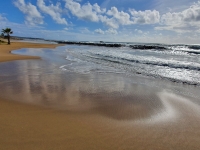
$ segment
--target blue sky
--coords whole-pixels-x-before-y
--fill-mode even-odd
[[[12,28],[15,36],[37,37],[42,38],[59,40],[82,41],[109,41],[136,42],[173,43],[200,44],[200,1],[196,0],[183,0],[179,1],[171,0],[2,0],[0,7],[0,29],[8,27]]]

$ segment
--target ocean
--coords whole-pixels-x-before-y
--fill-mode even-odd
[[[129,43],[124,46],[120,47],[111,47],[85,46],[65,46],[65,52],[66,60],[70,61],[70,63],[61,65],[60,68],[64,70],[81,73],[99,72],[103,73],[107,72],[122,73],[130,76],[131,75],[140,74],[144,76],[148,76],[154,78],[158,78],[166,80],[169,80],[173,82],[177,82],[194,85],[200,85],[200,45],[181,45],[183,44],[175,45],[153,44],[139,44],[137,43],[133,44]]]
[[[132,78],[131,83],[148,86],[160,89],[166,89],[176,93],[194,97],[199,99],[200,95],[198,91],[200,84],[200,45],[186,45],[182,44],[170,45],[162,44],[128,43],[116,43],[123,45],[120,47],[109,47],[89,45],[67,45],[55,48],[57,50],[45,49],[24,49],[13,51],[12,52],[16,54],[40,56],[43,61],[34,68],[32,66],[37,65],[34,61],[28,70],[32,68],[34,72],[38,72],[38,75],[51,72],[56,76],[55,74],[63,74],[68,75],[69,73],[88,76],[95,75],[101,76],[101,79],[106,78],[111,74],[115,76],[120,76],[126,78]],[[106,84],[99,82],[97,83],[90,83],[106,89]],[[114,82],[119,82],[113,79],[106,81],[108,85]],[[88,83],[94,79],[90,79]],[[19,65],[20,67],[25,65]],[[43,73],[40,73],[42,69]]]
[[[53,52],[55,56],[58,55],[66,60],[66,64],[64,60],[60,66],[58,67],[64,71],[76,72],[77,73],[85,74],[93,72],[104,73],[111,73],[109,72],[125,74],[129,76],[134,75],[138,75],[145,76],[167,80],[174,82],[200,86],[200,45],[189,45],[179,44],[175,45],[157,44],[123,43],[123,47],[101,47],[97,46],[77,45],[70,45],[62,46],[59,51]],[[22,49],[24,50],[13,51],[17,54],[34,55],[42,55],[42,53],[34,54],[29,54],[28,50]],[[40,57],[48,57],[44,55]]]

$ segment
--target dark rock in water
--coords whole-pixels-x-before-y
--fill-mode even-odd
[[[81,42],[77,42],[63,41],[58,41],[59,44],[67,44],[82,45],[86,45],[97,46],[112,47],[121,47],[125,45],[119,44],[113,44],[99,43],[91,43]]]
[[[190,45],[192,46],[188,46],[188,48],[198,50],[200,49],[200,46],[198,45]]]
[[[157,46],[145,45],[130,45],[130,48],[135,49],[168,49],[166,48],[161,46]]]

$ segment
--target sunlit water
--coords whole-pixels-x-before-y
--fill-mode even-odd
[[[91,71],[102,72],[106,72],[125,73],[130,75],[135,74],[140,74],[157,78],[167,79],[176,82],[180,82],[189,84],[200,85],[200,58],[199,60],[200,51],[184,46],[164,46],[168,49],[131,49],[130,47],[112,48],[103,47],[85,46],[68,46],[66,49],[66,59],[72,63],[61,66],[61,68],[66,70],[71,71],[82,73],[90,73]]]

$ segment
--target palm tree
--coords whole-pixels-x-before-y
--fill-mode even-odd
[[[10,44],[10,34],[11,34],[14,32],[10,29],[12,28],[5,28],[7,29],[2,29],[2,33],[5,35],[6,33],[8,40],[8,44]]]

